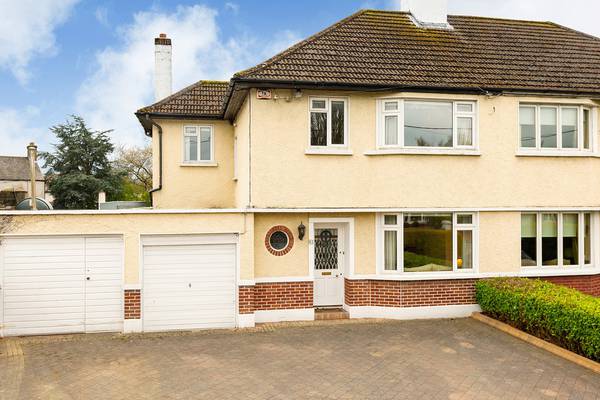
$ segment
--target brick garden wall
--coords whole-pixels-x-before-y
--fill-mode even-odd
[[[141,290],[137,289],[133,290],[124,290],[124,319],[140,319],[141,315]]]

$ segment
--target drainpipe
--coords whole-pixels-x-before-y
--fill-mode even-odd
[[[146,114],[146,120],[150,122],[154,126],[158,129],[159,151],[159,183],[158,187],[154,188],[149,191],[150,196],[151,206],[153,205],[153,198],[152,194],[162,189],[163,162],[163,153],[162,138],[163,130],[161,126],[153,120],[151,119],[149,114]],[[144,133],[151,138],[152,135],[152,131]]]

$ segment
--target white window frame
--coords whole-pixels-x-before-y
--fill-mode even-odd
[[[424,215],[433,214],[439,214],[442,212],[408,212],[404,213],[378,213],[376,219],[376,249],[377,273],[384,275],[400,275],[410,277],[424,277],[462,273],[471,274],[477,273],[479,269],[479,216],[477,212],[449,212],[452,216],[452,239],[453,253],[452,257],[453,271],[411,272],[404,272],[404,218],[405,214],[420,214]],[[457,244],[457,231],[472,231],[473,265],[472,269],[459,269],[457,261],[458,251]],[[384,231],[397,231],[397,265],[395,270],[385,270],[384,235]],[[469,224],[457,224],[457,215],[472,215],[472,222]],[[394,215],[397,217],[396,225],[384,225],[385,216]]]
[[[382,98],[377,100],[377,148],[384,150],[403,149],[420,151],[425,152],[449,151],[450,152],[458,150],[478,150],[478,144],[479,132],[478,123],[478,100],[472,100],[429,99],[397,98]],[[449,103],[452,105],[453,143],[452,147],[424,146],[404,146],[404,124],[405,118],[404,111],[405,102],[426,103]],[[465,117],[472,118],[472,145],[458,145],[458,124],[457,122],[459,117]],[[385,116],[397,115],[398,121],[398,133],[397,144],[385,144]],[[385,111],[385,104],[389,102],[396,102],[398,106],[397,111]],[[468,104],[472,106],[472,112],[462,112],[458,111],[458,106]]]
[[[308,122],[308,149],[314,150],[325,149],[348,149],[348,125],[349,116],[348,113],[348,98],[344,97],[317,97],[309,96],[308,99],[309,103]],[[343,102],[344,104],[344,144],[332,144],[332,128],[331,103],[336,101]],[[319,112],[327,114],[327,130],[326,128],[327,144],[324,146],[311,145],[311,135],[312,131],[311,126],[311,112]],[[313,108],[313,101],[325,101],[325,109]]]
[[[214,125],[186,125],[183,127],[182,138],[182,164],[187,165],[193,165],[214,164],[214,149],[215,145],[214,140]],[[210,131],[210,160],[200,160],[201,152],[201,145],[200,134],[201,130],[208,128]],[[196,135],[197,139],[197,152],[199,159],[197,160],[186,160],[186,152],[185,137],[191,137]],[[197,132],[193,134],[185,132],[187,128],[194,128]]]
[[[520,266],[524,271],[539,270],[567,270],[587,268],[593,268],[595,262],[596,250],[596,221],[594,215],[596,213],[589,211],[568,211],[564,212],[550,211],[534,212],[522,212],[521,215],[536,215],[536,266]],[[557,237],[557,265],[542,265],[542,214],[557,214],[558,221],[557,228],[558,232]],[[578,214],[578,250],[579,248],[578,256],[579,264],[573,265],[563,265],[563,214]],[[584,222],[584,214],[590,214],[590,263],[585,264],[584,250],[584,235],[585,231]],[[519,239],[519,247],[521,255],[521,236]]]
[[[519,153],[523,155],[540,153],[553,154],[592,154],[596,152],[596,130],[597,108],[592,106],[575,104],[533,103],[524,102],[519,104],[518,109],[518,126],[517,130],[518,146]],[[541,147],[541,108],[549,108],[556,109],[557,115],[557,148]],[[577,109],[577,147],[571,148],[564,148],[562,145],[562,109]],[[536,142],[534,147],[522,147],[521,142],[521,135],[520,112],[521,108],[530,108],[534,109],[535,115],[535,138]],[[584,133],[583,120],[584,110],[589,110],[589,148],[584,148]]]

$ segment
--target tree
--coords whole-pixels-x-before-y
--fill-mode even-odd
[[[122,180],[122,174],[114,169],[108,158],[114,148],[107,134],[112,131],[92,131],[87,127],[83,118],[75,115],[65,123],[54,126],[50,129],[58,139],[58,144],[53,144],[54,152],[43,152],[39,155],[44,161],[44,167],[48,168],[49,182],[49,189],[54,198],[53,206],[58,209],[97,209],[98,192],[105,191],[109,198],[121,190]]]
[[[152,151],[151,146],[126,148],[122,146],[117,151],[117,155],[114,164],[115,168],[123,174],[123,190],[119,196],[119,200],[149,201],[149,195],[148,191],[152,189]]]

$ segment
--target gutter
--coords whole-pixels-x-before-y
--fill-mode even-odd
[[[146,114],[145,118],[151,125],[150,130],[145,131],[146,136],[151,137],[152,135],[152,126],[156,126],[158,130],[159,150],[159,183],[158,187],[154,188],[149,191],[150,197],[151,207],[153,204],[153,198],[152,193],[162,190],[163,164],[163,151],[162,140],[163,130],[161,126],[152,119],[150,118],[150,114]]]

